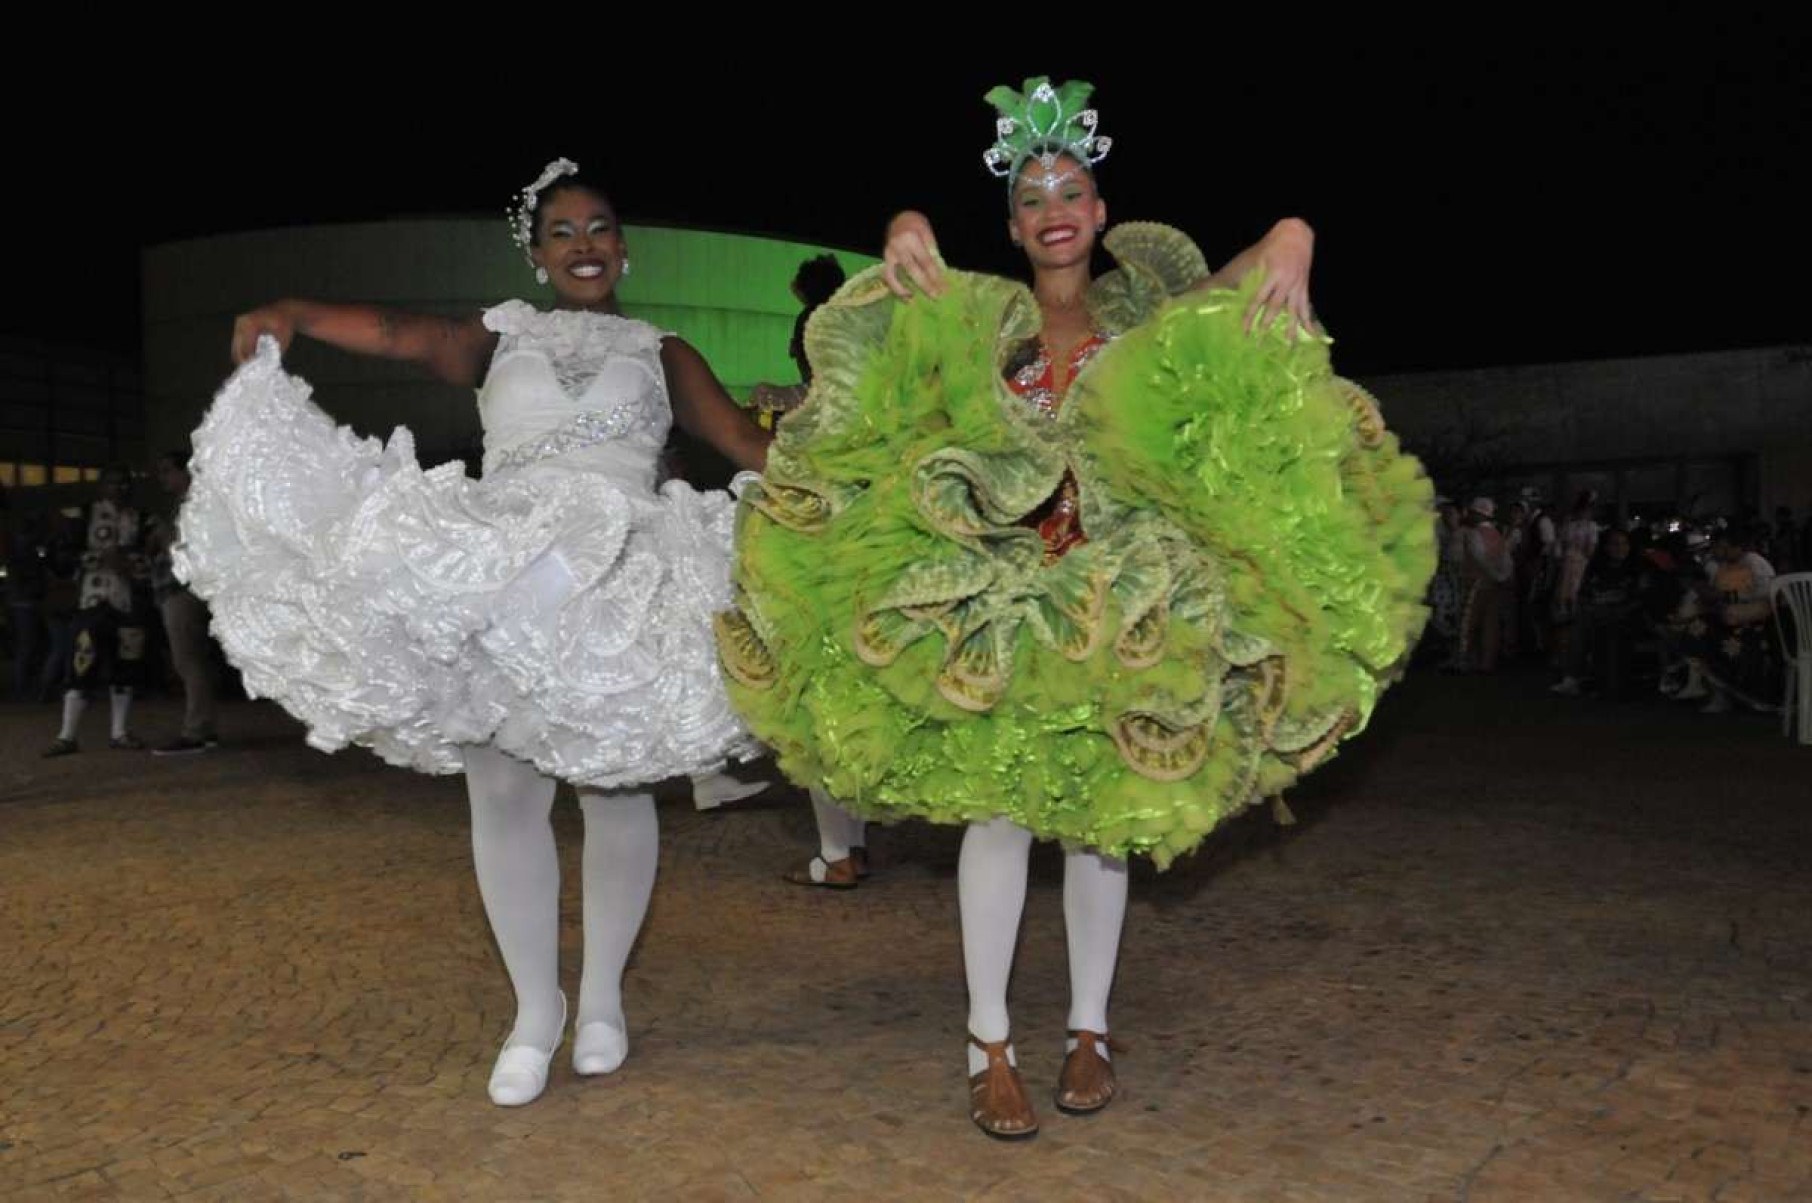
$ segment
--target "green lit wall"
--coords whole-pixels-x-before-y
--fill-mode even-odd
[[[536,283],[499,220],[422,219],[241,233],[157,246],[143,253],[146,436],[153,450],[184,445],[226,373],[229,332],[234,315],[280,297],[369,302],[428,312],[467,313],[512,297],[551,304],[551,291]],[[757,382],[798,379],[786,348],[799,307],[788,286],[800,261],[829,249],[790,241],[696,231],[627,226],[633,271],[620,290],[626,312],[683,336],[700,350],[732,393],[741,396]],[[474,450],[481,436],[472,393],[433,382],[405,366],[364,359],[299,341],[288,357],[289,365],[315,385],[317,401],[335,417],[364,433],[386,435],[398,424],[411,427],[424,461],[434,462]],[[851,274],[875,261],[871,257],[834,251]]]
[[[757,382],[796,382],[798,373],[786,350],[800,306],[788,290],[800,261],[829,249],[801,243],[695,231],[629,227],[632,272],[619,288],[624,307],[632,315],[679,334],[700,349],[725,384],[740,397]],[[872,257],[833,251],[850,275],[876,262]]]

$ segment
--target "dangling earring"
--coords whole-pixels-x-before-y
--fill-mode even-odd
[[[631,263],[627,255],[622,262],[621,276],[626,277],[631,273]]]
[[[538,283],[545,285],[549,283],[549,275],[545,267],[541,266],[537,266],[535,270],[535,277]]]
[[[1097,224],[1097,233],[1099,234],[1104,232],[1106,227],[1106,222],[1103,221]]]

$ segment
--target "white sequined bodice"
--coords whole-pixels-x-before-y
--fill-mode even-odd
[[[651,480],[672,420],[660,356],[662,332],[646,323],[606,314],[568,310],[540,311],[517,299],[485,311],[484,324],[501,336],[478,399],[484,434],[486,475],[584,451]]]

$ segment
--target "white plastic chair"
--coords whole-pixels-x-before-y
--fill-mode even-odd
[[[1774,608],[1774,617],[1785,663],[1785,684],[1782,708],[1784,736],[1791,733],[1793,720],[1797,714],[1797,743],[1812,746],[1812,572],[1779,575],[1772,582],[1770,595]],[[1782,611],[1791,611],[1792,632],[1790,636]]]

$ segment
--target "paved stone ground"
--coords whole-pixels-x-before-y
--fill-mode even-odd
[[[1171,874],[1138,873],[1113,1018],[1132,1049],[1121,1061],[1125,1100],[1091,1120],[1043,1109],[1044,1133],[1026,1146],[990,1143],[965,1118],[954,833],[910,824],[878,835],[876,878],[851,895],[799,890],[776,877],[808,848],[809,811],[796,797],[699,814],[676,791],[663,802],[664,858],[654,911],[628,978],[632,1058],[613,1079],[576,1079],[561,1055],[545,1098],[523,1110],[491,1107],[483,1086],[511,1009],[471,876],[461,783],[389,770],[363,754],[311,753],[286,719],[259,705],[229,709],[222,752],[178,761],[99,750],[50,763],[36,759],[55,722],[49,708],[0,708],[0,1196],[11,1198],[880,1198],[1317,1200],[1812,1200],[1812,756],[1759,716],[1712,719],[1651,702],[1619,705],[1551,700],[1533,675],[1496,680],[1415,678],[1391,698],[1373,731],[1293,799],[1303,821],[1288,830],[1251,815]],[[1056,856],[1038,854],[1013,1000],[1022,1064],[1042,1100],[1060,1063],[1065,977]],[[557,820],[567,874],[567,974],[577,981],[577,808],[562,804]],[[142,726],[162,732],[174,711],[151,703]]]

